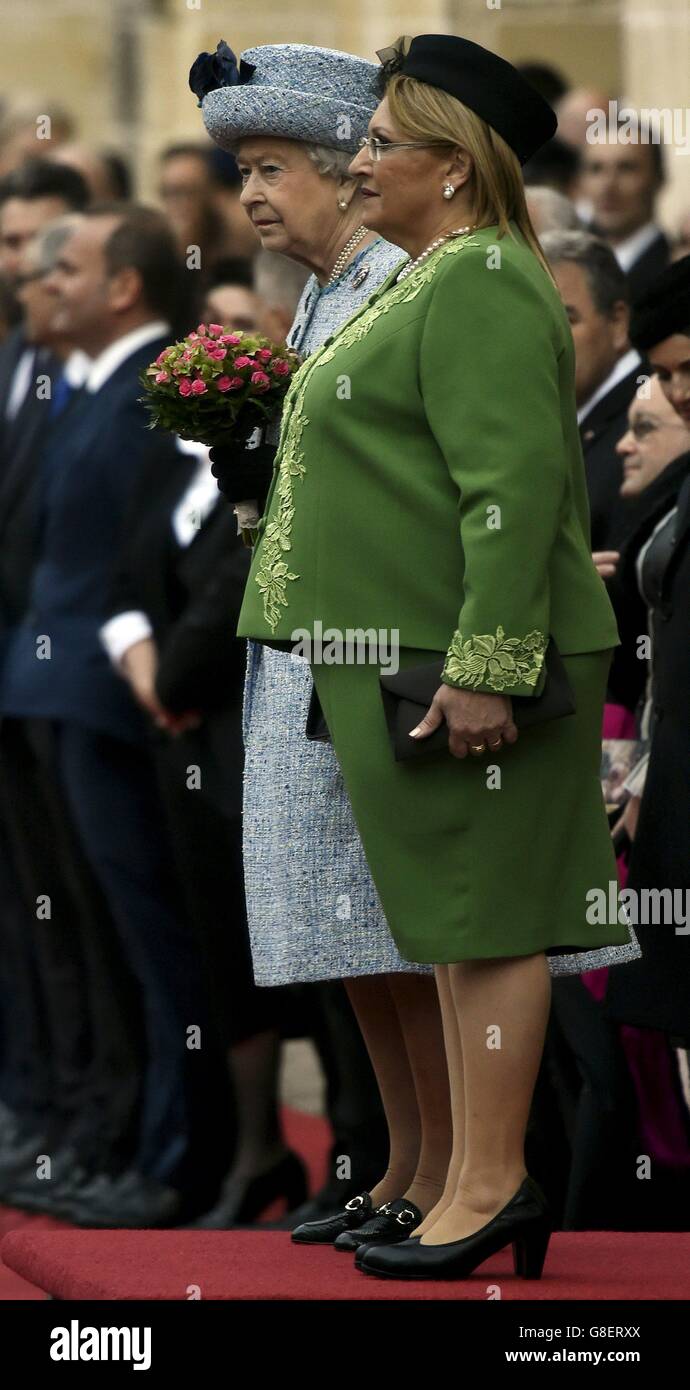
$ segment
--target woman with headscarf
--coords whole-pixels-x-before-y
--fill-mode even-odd
[[[285,405],[278,456],[240,616],[239,634],[289,651],[299,631],[398,633],[402,670],[418,667],[440,654],[438,685],[413,737],[426,738],[445,723],[449,746],[433,756],[393,757],[376,664],[311,660],[312,675],[388,924],[404,958],[435,966],[443,1015],[454,1124],[454,1161],[443,1202],[415,1238],[364,1249],[360,1261],[367,1272],[414,1278],[463,1277],[502,1246],[514,1241],[518,1274],[540,1277],[551,1228],[543,1195],[524,1170],[524,1135],[549,1009],[549,953],[582,952],[578,969],[588,968],[594,948],[630,948],[628,925],[588,914],[588,899],[618,886],[599,776],[601,719],[607,672],[618,637],[614,615],[589,550],[586,487],[575,409],[573,344],[565,312],[529,221],[519,166],[555,132],[554,113],[509,64],[481,47],[453,36],[425,35],[398,46],[382,67],[385,92],[349,171],[359,176],[367,223],[409,253],[362,309],[299,370]],[[575,712],[517,733],[512,702],[544,695],[550,637],[560,653]]]

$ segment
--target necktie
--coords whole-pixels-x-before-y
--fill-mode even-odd
[[[55,384],[50,403],[49,416],[51,420],[56,419],[63,412],[74,393],[74,388],[71,386],[64,373],[62,373]]]

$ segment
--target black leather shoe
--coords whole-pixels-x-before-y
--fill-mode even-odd
[[[5,1136],[0,1153],[0,1195],[3,1195],[28,1172],[35,1168],[36,1160],[39,1154],[49,1152],[45,1135],[33,1134],[21,1134],[18,1129],[12,1136]]]
[[[102,1171],[82,1174],[79,1180],[58,1195],[56,1214],[70,1220],[75,1220],[79,1212],[90,1211],[106,1205],[111,1207],[115,1201],[121,1209],[131,1193],[135,1194],[141,1181],[141,1175],[136,1169],[128,1168],[115,1172]]]
[[[93,1229],[140,1229],[163,1228],[175,1225],[181,1205],[180,1194],[177,1190],[129,1169],[118,1178],[105,1182],[99,1190],[86,1195],[78,1192],[74,1200],[66,1205],[65,1213],[79,1227]]]
[[[381,1171],[386,1166],[386,1158],[372,1166],[358,1160],[357,1167],[357,1177],[355,1183],[341,1179],[332,1178],[321,1188],[279,1223],[282,1228],[291,1231],[301,1224],[321,1220],[331,1216],[342,1208],[349,1200],[374,1187],[379,1180]]]
[[[438,1280],[466,1278],[488,1258],[509,1244],[513,1245],[515,1274],[523,1278],[540,1279],[551,1233],[551,1226],[546,1198],[534,1180],[527,1176],[515,1196],[482,1228],[468,1237],[440,1245],[422,1245],[418,1240],[405,1242],[401,1245],[369,1246],[363,1255],[359,1267],[366,1273],[382,1277]]]
[[[357,1195],[350,1199],[341,1210],[322,1220],[302,1223],[292,1231],[292,1241],[299,1243],[333,1244],[335,1240],[341,1233],[358,1228],[372,1215],[374,1210],[371,1198],[368,1191]]]
[[[39,1176],[36,1165],[41,1150],[18,1176],[15,1182],[3,1190],[3,1199],[6,1204],[29,1211],[61,1214],[58,1209],[66,1194],[70,1195],[88,1176],[79,1156],[74,1149],[60,1149],[53,1155],[47,1154],[51,1159],[50,1175]]]
[[[413,1203],[401,1198],[382,1204],[359,1228],[342,1232],[336,1239],[334,1243],[336,1249],[351,1253],[366,1244],[394,1244],[409,1238],[409,1232],[419,1225],[423,1218],[421,1211]]]

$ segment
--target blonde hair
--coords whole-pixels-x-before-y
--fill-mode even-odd
[[[470,155],[473,167],[469,185],[474,207],[473,220],[479,227],[498,224],[500,236],[513,235],[509,222],[514,221],[528,245],[552,281],[554,277],[538,241],[527,207],[520,163],[516,155],[503,138],[479,116],[450,94],[438,88],[399,73],[390,79],[385,92],[393,121],[409,139],[439,142],[464,149]]]

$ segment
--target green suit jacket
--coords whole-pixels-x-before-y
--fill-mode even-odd
[[[496,225],[448,242],[397,284],[394,271],[363,307],[300,368],[285,402],[276,470],[260,527],[238,626],[238,634],[288,648],[317,623],[342,635],[358,630],[398,634],[399,646],[447,653],[443,679],[450,684],[491,692],[540,693],[544,676],[543,657],[550,633],[564,655],[615,647],[619,641],[613,609],[591,559],[588,502],[574,395],[574,350],[570,328],[557,290],[513,223],[512,234],[499,239]]]

